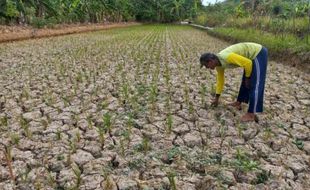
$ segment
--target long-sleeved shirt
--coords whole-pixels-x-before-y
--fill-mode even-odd
[[[244,68],[245,74],[246,77],[250,77],[252,72],[252,62],[261,50],[262,49],[262,45],[254,43],[248,42],[244,43],[239,43],[228,47],[223,50],[217,54],[218,57],[220,61],[221,65],[216,67],[217,73],[216,94],[221,94],[223,90],[225,80],[224,77],[224,73],[225,69],[235,68],[240,67]]]

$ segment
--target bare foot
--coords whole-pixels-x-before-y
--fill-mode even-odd
[[[233,107],[239,110],[241,110],[242,109],[241,104],[241,102],[235,101],[237,102],[229,103],[228,105]]]
[[[243,115],[240,120],[242,122],[251,122],[255,121],[258,122],[258,120],[257,116],[253,113],[247,113]]]

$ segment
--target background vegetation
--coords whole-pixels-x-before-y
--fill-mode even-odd
[[[205,6],[195,19],[195,22],[201,25],[212,27],[215,29],[207,31],[209,34],[234,42],[250,41],[262,44],[268,48],[272,57],[297,65],[300,63],[308,63],[310,60],[310,0],[265,0],[227,0],[223,2]]]
[[[0,23],[5,24],[31,24],[40,27],[49,24],[83,22],[93,22],[93,23],[110,21],[111,22],[129,21],[133,20],[140,21],[163,22],[172,22],[181,20],[187,18],[192,18],[196,17],[198,11],[202,6],[201,1],[197,0],[127,0],[1,0],[0,5]]]
[[[202,12],[197,17],[195,21],[202,25],[206,25],[210,27],[214,27],[233,28],[245,30],[252,29],[263,31],[275,34],[283,39],[285,35],[292,35],[301,40],[305,39],[309,42],[310,18],[310,0],[242,0],[227,0],[222,3],[206,6]]]

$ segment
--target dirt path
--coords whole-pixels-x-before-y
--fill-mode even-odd
[[[209,107],[216,73],[199,68],[198,60],[201,53],[208,51],[217,52],[230,44],[209,36],[205,32],[186,26],[154,25],[144,25],[139,27],[122,28],[110,30],[1,44],[0,51],[0,189],[8,190],[15,189],[81,189],[85,190],[106,189],[172,189],[175,183],[177,189],[191,190],[222,189],[310,189],[310,82],[302,78],[308,78],[309,74],[275,62],[269,62],[267,75],[264,114],[259,115],[260,123],[240,123],[239,118],[247,109],[246,104],[240,112],[225,105],[231,102],[237,95],[243,70],[235,70],[225,73],[226,83],[220,106],[216,108]]]
[[[77,25],[71,24],[73,25],[66,25],[56,26],[56,28],[52,29],[45,28],[43,29],[36,29],[31,27],[11,26],[13,27],[7,26],[0,26],[0,43],[7,42],[23,40],[37,38],[56,36],[70,34],[85,32],[95,31],[113,28],[125,27],[133,25],[139,25],[139,23],[131,22],[129,23],[115,23],[101,24]]]

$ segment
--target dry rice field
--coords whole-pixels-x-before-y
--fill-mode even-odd
[[[87,190],[102,189],[120,190],[143,189],[182,189],[187,190],[206,189],[310,189],[310,89],[309,74],[279,63],[269,61],[266,83],[264,113],[259,115],[259,123],[240,123],[238,118],[248,110],[246,104],[241,112],[226,105],[237,97],[243,70],[237,69],[225,73],[226,83],[219,107],[214,108],[209,105],[214,91],[216,73],[199,67],[199,55],[205,52],[217,52],[230,44],[207,35],[205,31],[186,26],[172,25],[143,25],[81,34],[0,44],[0,189],[42,189],[46,190],[77,189]]]

